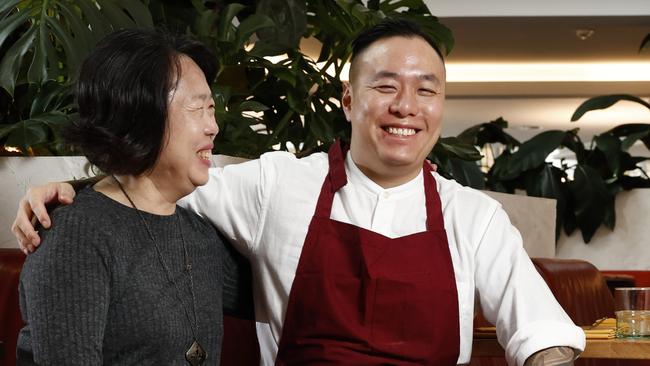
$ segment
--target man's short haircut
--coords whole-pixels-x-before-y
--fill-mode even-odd
[[[352,42],[352,53],[350,61],[353,65],[355,59],[366,49],[375,42],[384,39],[393,37],[420,38],[424,40],[431,46],[444,62],[444,57],[438,44],[434,41],[432,37],[422,30],[422,28],[412,21],[400,18],[393,18],[387,17],[375,25],[359,33]]]
[[[106,174],[139,175],[153,168],[167,140],[168,105],[181,73],[180,61],[183,55],[192,59],[203,72],[209,85],[215,79],[217,70],[217,59],[202,43],[184,36],[175,36],[154,30],[131,29],[115,31],[100,41],[94,51],[86,58],[81,67],[77,84],[76,93],[80,116],[64,132],[65,140],[85,155],[90,162]]]

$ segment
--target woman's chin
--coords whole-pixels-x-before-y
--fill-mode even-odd
[[[191,181],[195,189],[196,188],[207,184],[209,177],[207,170],[206,170],[205,174],[202,174],[191,177],[190,181]]]

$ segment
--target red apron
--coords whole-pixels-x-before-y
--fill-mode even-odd
[[[427,217],[427,231],[393,239],[355,226],[329,219],[335,192],[347,183],[344,162],[344,153],[338,141],[329,151],[329,173],[325,179],[303,248],[291,290],[275,365],[309,365],[332,364],[361,365],[456,365],[459,354],[459,332],[458,303],[455,276],[444,228],[440,200],[428,163],[424,164],[424,181]]]

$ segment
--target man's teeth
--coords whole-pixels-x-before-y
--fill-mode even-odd
[[[389,133],[394,135],[405,136],[410,136],[415,134],[416,133],[415,129],[409,128],[401,128],[389,127],[385,130]]]
[[[207,160],[211,160],[211,152],[208,150],[203,150],[198,152],[198,156],[202,159]]]

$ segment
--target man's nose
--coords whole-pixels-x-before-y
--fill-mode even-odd
[[[395,98],[390,106],[390,112],[397,115],[401,117],[405,117],[411,115],[416,115],[418,112],[418,108],[417,97],[416,93],[408,90],[401,90],[396,94]]]

